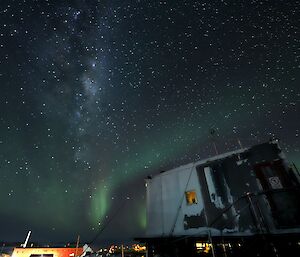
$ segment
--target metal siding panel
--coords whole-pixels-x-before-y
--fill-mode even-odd
[[[162,218],[162,211],[161,182],[161,177],[159,176],[149,180],[149,183],[147,187],[148,192],[147,205],[147,234],[150,235],[160,235],[163,233]]]
[[[173,226],[174,222],[176,218],[178,206],[178,202],[180,198],[180,193],[178,189],[179,182],[178,179],[178,172],[175,172],[172,174],[162,176],[162,186],[163,206],[164,210],[163,221],[163,231],[164,235],[168,235],[171,233]]]

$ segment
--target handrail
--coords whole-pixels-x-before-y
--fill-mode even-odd
[[[231,206],[233,206],[242,199],[246,198],[249,193],[246,194],[241,196],[228,206],[211,222],[208,224],[209,226],[210,227],[217,222],[219,218],[223,216],[223,214],[224,214],[229,210],[233,207]]]
[[[211,222],[210,222],[208,227],[211,228],[211,226],[215,224],[223,215],[225,213],[231,209],[235,204],[243,199],[254,196],[254,197],[257,196],[265,195],[269,193],[272,193],[289,192],[294,190],[299,191],[300,189],[300,187],[289,187],[291,188],[273,189],[261,191],[255,193],[251,192],[247,192],[247,193],[241,196],[228,206]],[[179,241],[184,239],[187,238],[198,235],[199,233],[198,231],[196,234],[184,236],[183,238],[181,238],[174,241]],[[250,203],[247,203],[242,209],[243,212],[246,208],[246,207],[250,206]],[[222,229],[229,223],[228,221],[226,224],[222,226]],[[234,218],[238,215],[236,215],[232,218]]]
[[[265,194],[271,193],[288,192],[294,190],[300,190],[300,188],[296,187],[289,187],[291,188],[273,189],[261,191],[255,193],[251,192],[247,192],[247,193],[241,196],[228,206],[209,224],[209,228],[210,227],[217,222],[219,218],[223,216],[223,214],[224,214],[229,210],[238,202],[242,199],[253,196],[267,195]]]

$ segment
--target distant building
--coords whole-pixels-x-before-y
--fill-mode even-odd
[[[254,238],[259,238],[257,246],[262,243],[261,236],[263,235],[265,241],[272,236],[280,236],[281,247],[285,240],[293,241],[293,237],[299,238],[300,226],[300,178],[297,169],[288,163],[283,153],[279,147],[277,141],[273,141],[242,149],[185,165],[159,174],[146,180],[147,192],[147,222],[146,237],[141,240],[147,242],[150,256],[161,253],[167,254],[172,252],[172,256],[196,256],[212,251],[222,253],[226,256],[230,256],[225,247],[236,245],[242,251],[242,244],[246,244]],[[268,251],[279,251],[273,241]],[[248,249],[243,256],[253,255]],[[213,242],[216,242],[215,249]]]
[[[53,248],[49,247],[37,248],[34,247],[30,248],[15,248],[13,252],[12,257],[74,257],[81,256],[83,253],[83,247],[73,248]]]
[[[10,257],[10,255],[5,253],[2,253],[1,252],[0,257]]]

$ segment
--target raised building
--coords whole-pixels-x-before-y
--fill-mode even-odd
[[[295,166],[289,165],[276,140],[248,148],[242,149],[185,165],[159,174],[146,180],[147,189],[147,225],[146,236],[143,241],[147,242],[150,250],[149,255],[161,252],[167,253],[171,251],[173,256],[195,256],[203,254],[207,251],[213,254],[217,252],[230,256],[226,249],[230,244],[231,250],[234,244],[242,250],[242,245],[253,244],[253,238],[258,238],[259,243],[262,235],[266,243],[271,243],[266,252],[280,252],[280,246],[269,239],[280,236],[281,243],[293,237],[299,238],[300,226],[300,179],[299,174]],[[182,251],[189,251],[189,255],[183,255]]]

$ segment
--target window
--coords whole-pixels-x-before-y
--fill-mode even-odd
[[[30,257],[53,257],[53,254],[51,254],[45,253],[47,254],[43,253],[45,254],[31,254]]]
[[[186,200],[186,201],[188,205],[197,204],[197,196],[195,190],[191,190],[193,191],[189,191],[185,192]]]

